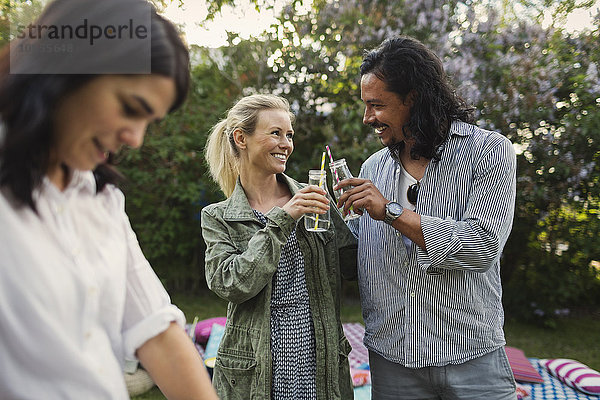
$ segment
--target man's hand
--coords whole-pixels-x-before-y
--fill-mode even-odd
[[[333,189],[336,190],[349,186],[354,186],[354,188],[350,189],[342,194],[338,201],[338,207],[344,207],[344,216],[348,211],[351,206],[355,212],[361,214],[366,210],[372,219],[379,220],[383,220],[385,216],[385,205],[389,202],[380,192],[370,180],[357,178],[349,178],[339,182]]]

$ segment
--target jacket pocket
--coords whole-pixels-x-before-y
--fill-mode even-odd
[[[217,357],[213,374],[213,384],[221,398],[235,400],[246,400],[252,398],[256,386],[255,382],[256,368],[257,364],[255,359],[225,354],[222,354]]]
[[[217,356],[213,373],[213,384],[221,398],[231,400],[247,400],[253,398],[256,393],[256,385],[257,365],[255,349],[256,345],[254,342],[258,339],[259,335],[257,331],[247,328],[244,326],[234,325],[231,321],[236,318],[232,318],[227,325],[217,353]]]

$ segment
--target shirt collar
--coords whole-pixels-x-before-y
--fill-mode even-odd
[[[456,121],[453,121],[450,127],[450,135],[467,136],[469,136],[473,134],[475,130],[475,126],[471,124],[458,120],[454,120]]]
[[[72,178],[67,187],[67,190],[78,190],[85,191],[92,194],[96,194],[96,181],[92,171],[84,171],[74,170]]]
[[[255,220],[256,218],[252,208],[249,203],[241,183],[239,176],[238,176],[234,190],[228,200],[228,203],[223,216],[227,220]],[[299,189],[298,183],[284,174],[277,174],[277,180],[286,183],[293,196]]]
[[[40,190],[47,193],[54,193],[58,194],[62,193],[66,195],[70,193],[81,192],[86,192],[90,194],[96,194],[96,182],[92,171],[87,171],[73,170],[71,178],[66,188],[62,192],[49,180],[48,175],[44,177]]]
[[[464,136],[464,137],[472,135],[474,132],[474,125],[458,120],[456,120],[451,123],[449,134],[450,137],[454,135],[459,136]],[[388,151],[391,158],[397,163],[401,164],[399,157],[399,148],[394,148],[393,150],[388,147]],[[447,139],[442,145],[442,150],[447,142]]]

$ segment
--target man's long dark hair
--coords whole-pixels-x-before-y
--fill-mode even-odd
[[[50,149],[54,141],[54,118],[57,105],[61,100],[100,75],[72,74],[10,74],[11,70],[10,49],[8,44],[0,54],[0,122],[5,132],[0,133],[0,188],[8,188],[18,205],[26,205],[36,210],[32,193],[41,184],[49,165]],[[100,15],[127,11],[134,7],[151,7],[150,68],[151,73],[174,78],[176,90],[176,98],[170,110],[178,108],[186,98],[189,85],[189,54],[175,27],[168,21],[156,13],[154,7],[142,0],[54,0],[47,8],[38,21],[39,25],[46,22],[45,18],[72,21],[73,14],[84,8]],[[115,183],[122,177],[111,164],[112,156],[108,156],[110,161],[97,167],[94,171],[98,193],[108,183]],[[119,63],[128,57],[128,41],[120,41],[112,54],[90,54],[91,62]],[[29,63],[36,63],[35,58],[31,57],[15,67],[27,68]],[[10,45],[15,46],[14,40]]]
[[[448,138],[451,123],[455,120],[473,122],[473,108],[468,106],[463,99],[459,97],[447,78],[440,60],[436,55],[419,41],[411,37],[399,36],[384,40],[377,48],[366,52],[360,70],[361,76],[371,73],[384,82],[388,91],[394,92],[404,101],[410,93],[414,102],[411,108],[409,123],[402,128],[405,136],[414,138],[415,142],[411,149],[411,158],[416,159],[423,157],[439,161],[441,156],[441,147]]]

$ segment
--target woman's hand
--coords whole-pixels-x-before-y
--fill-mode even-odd
[[[329,208],[329,201],[326,196],[326,192],[325,190],[314,185],[309,185],[298,191],[282,208],[284,210],[293,218],[297,220],[307,213],[313,213],[322,214],[326,213]]]

